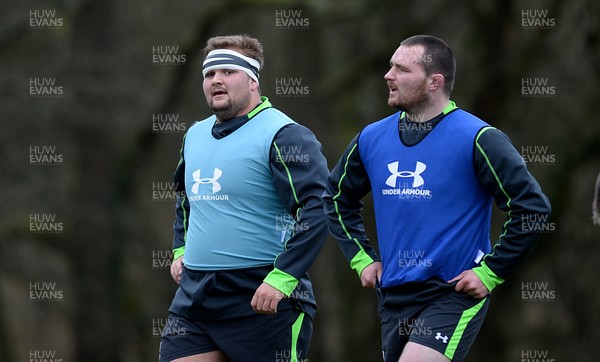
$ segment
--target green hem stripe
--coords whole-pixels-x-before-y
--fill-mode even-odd
[[[454,331],[446,349],[444,355],[451,360],[452,360],[468,324],[475,316],[480,310],[487,300],[484,297],[479,303],[463,312],[455,330]]]
[[[298,360],[297,345],[302,326],[305,313],[301,312],[299,316],[292,326],[292,332],[291,357],[290,361],[293,362],[298,362]]]

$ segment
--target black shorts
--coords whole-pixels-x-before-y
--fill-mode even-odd
[[[170,313],[185,317],[190,320],[224,320],[256,315],[251,306],[251,301],[256,291],[273,267],[268,266],[255,268],[221,271],[199,271],[183,268],[180,284],[169,309]],[[314,317],[316,310],[316,304],[310,279],[306,274],[300,281],[289,297],[284,297],[277,306],[278,311],[299,309]]]
[[[242,361],[297,362],[306,361],[312,330],[312,317],[316,307],[310,281],[307,277],[302,279],[292,297],[286,297],[279,302],[276,313],[272,315],[257,314],[251,307],[251,300],[256,290],[268,273],[272,270],[272,266],[230,271],[211,272],[203,271],[195,271],[184,268],[180,284],[169,310],[170,313],[162,332],[160,351],[160,361],[169,361],[179,358],[218,350],[224,353],[230,362]]]
[[[397,362],[407,342],[412,342],[429,347],[443,354],[452,361],[461,361],[465,358],[483,323],[489,304],[489,295],[482,299],[475,299],[467,294],[453,291],[449,291],[440,295],[424,304],[415,304],[398,307],[380,306],[380,314],[382,325],[382,335],[384,362],[390,361]]]
[[[312,320],[310,316],[300,310],[284,310],[272,315],[257,315],[236,319],[212,321],[189,320],[171,313],[164,328],[160,346],[160,362],[166,362],[179,358],[218,350],[224,353],[230,362],[277,362],[308,361],[307,357],[312,331]]]

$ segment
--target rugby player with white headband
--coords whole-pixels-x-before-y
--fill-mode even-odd
[[[274,361],[282,356],[292,356],[300,361],[307,358],[316,306],[311,282],[307,272],[323,245],[327,232],[321,198],[329,171],[319,143],[312,132],[272,106],[268,98],[260,95],[259,74],[263,66],[263,48],[259,41],[246,35],[209,38],[205,51],[203,91],[214,115],[192,124],[185,136],[174,178],[178,193],[174,228],[172,276],[179,286],[169,310],[167,325],[161,338],[160,361]]]

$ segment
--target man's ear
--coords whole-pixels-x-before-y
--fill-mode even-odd
[[[443,88],[445,83],[445,79],[443,75],[441,74],[433,74],[431,77],[429,86],[429,90],[433,91],[434,90],[441,88]]]

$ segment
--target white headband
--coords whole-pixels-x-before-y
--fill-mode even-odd
[[[217,49],[209,52],[203,64],[203,76],[205,77],[208,71],[216,69],[232,69],[244,71],[249,76],[257,82],[259,77],[260,65],[258,61],[233,50],[227,49]]]

